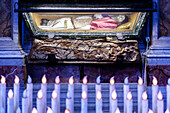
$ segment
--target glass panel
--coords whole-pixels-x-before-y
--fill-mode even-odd
[[[140,24],[142,23],[140,19],[144,13],[138,12],[98,12],[94,13],[88,12],[82,13],[84,12],[77,13],[79,12],[73,13],[58,13],[54,12],[56,13],[24,13],[24,14],[26,17],[27,21],[35,35],[47,34],[52,32],[55,33],[103,33],[118,33],[116,32],[123,33],[132,33],[136,32],[137,27],[138,29],[140,28],[136,26],[142,25]]]

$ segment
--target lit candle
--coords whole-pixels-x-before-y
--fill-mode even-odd
[[[168,79],[167,90],[167,109],[169,109],[170,111],[170,78]]]
[[[14,113],[16,113],[16,111],[19,106],[19,95],[20,97],[19,92],[20,88],[19,77],[17,76],[15,76],[14,83]]]
[[[70,95],[72,103],[72,109],[68,109],[70,110],[70,113],[74,113],[74,80],[72,75],[69,79],[68,89],[68,93],[71,93],[68,95]]]
[[[96,88],[95,86],[96,90],[96,94],[97,96],[97,92],[100,91],[101,93],[101,87],[100,80],[101,76],[98,76],[96,80]],[[97,98],[96,96],[96,100],[97,102]]]
[[[127,76],[124,80],[124,88],[123,86],[124,90],[124,113],[127,113],[127,95],[129,91],[128,77]]]
[[[86,91],[83,91],[82,93],[81,106],[81,113],[88,113],[87,110],[87,95]]]
[[[48,106],[47,113],[53,113],[52,109],[49,107]]]
[[[148,113],[148,104],[147,93],[146,92],[147,91],[143,92],[142,97],[142,113]]]
[[[28,107],[28,113],[31,113],[32,109],[32,105],[33,101],[32,102],[33,96],[33,85],[31,77],[28,75],[27,84],[27,91],[28,105],[27,103]]]
[[[163,98],[163,96],[160,90],[157,96],[157,100],[158,98],[157,103],[157,109],[158,107],[157,112],[158,113],[163,113],[164,109]]]
[[[58,96],[56,91],[55,89],[52,93],[52,101],[51,99],[52,103],[51,104],[53,113],[60,113],[58,111],[58,107],[57,106],[59,105],[58,101],[58,97],[56,96]]]
[[[111,113],[112,109],[112,103],[111,105],[112,99],[112,93],[115,89],[115,81],[113,76],[112,78],[111,76],[110,81],[109,93],[110,91],[109,95],[110,93],[109,99],[110,97],[110,102],[109,100],[110,104],[109,103],[110,106],[110,113]]]
[[[67,109],[66,108],[65,113],[70,113],[70,111],[71,110]]]
[[[127,97],[127,113],[132,113],[133,111],[133,103],[132,96],[131,92],[128,92]]]
[[[86,75],[83,79],[82,89],[82,93],[84,90],[87,94],[87,77]]]
[[[0,108],[6,110],[6,81],[5,77],[1,75],[1,79],[0,88]]]
[[[138,82],[138,113],[142,113],[142,103],[141,105],[142,101],[142,94],[144,90],[144,88],[143,81],[141,77],[139,77]]]
[[[32,109],[32,113],[37,113],[37,109],[35,107]]]
[[[28,113],[28,101],[27,94],[27,90],[24,90],[22,100],[22,113]]]
[[[74,105],[73,107],[72,102],[71,96],[68,90],[67,94],[66,103],[66,109],[68,109],[70,113],[74,113],[73,110]]]
[[[119,108],[117,108],[115,113],[120,113],[120,112]]]
[[[149,113],[153,113],[153,112],[150,108],[148,112]]]
[[[110,113],[115,113],[117,108],[117,94],[115,89],[112,93],[111,98],[112,98],[111,103],[111,109]]]
[[[8,93],[7,106],[7,113],[14,113],[14,104],[13,91],[10,89]]]
[[[21,113],[21,109],[18,107],[16,111],[16,113]]]
[[[58,103],[57,108],[57,113],[60,113],[60,79],[58,75],[55,79],[55,90],[57,94],[57,105]],[[54,112],[53,111],[53,113],[54,113]]]
[[[103,113],[102,110],[102,96],[101,91],[98,91],[96,97],[96,113]]]
[[[43,100],[43,94],[42,90],[39,90],[37,96],[37,112],[39,113],[43,113],[44,110],[44,106],[42,106],[44,101]]]
[[[152,89],[152,109],[154,113],[157,113],[157,99],[158,87],[157,82],[158,82],[156,78],[156,77],[153,76],[153,79],[152,84],[153,82]]]
[[[46,108],[47,100],[46,96],[47,98],[47,82],[46,75],[43,75],[42,79],[41,88],[43,95],[42,99],[43,101],[43,102],[41,106],[43,106],[43,112],[41,113],[46,113]],[[38,109],[38,108],[37,107],[37,109]],[[38,113],[39,113],[39,112],[38,111]]]
[[[168,109],[164,112],[166,113],[170,113],[170,111]]]

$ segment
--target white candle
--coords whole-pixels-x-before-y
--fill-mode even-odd
[[[5,111],[6,109],[6,81],[5,77],[1,75],[1,79],[0,88],[0,108],[4,109]]]
[[[35,107],[32,109],[32,113],[37,113],[37,109]]]
[[[156,78],[153,76],[153,80],[152,83],[153,81],[152,90],[152,109],[154,113],[157,113],[157,99],[158,87],[157,82],[158,82]]]
[[[43,75],[42,79],[41,88],[43,95],[42,99],[43,101],[42,105],[40,105],[44,107],[42,108],[44,108],[42,113],[46,113],[46,108],[47,100],[46,96],[47,98],[47,82],[46,75]],[[37,107],[37,109],[38,109],[38,108]]]
[[[58,75],[55,80],[55,90],[57,94],[57,105],[58,103],[57,108],[57,112],[55,113],[60,113],[60,79]]]
[[[115,113],[120,113],[120,111],[118,107],[117,108]]]
[[[71,96],[69,92],[67,92],[66,105],[66,109],[68,109],[70,113],[74,113],[73,110],[74,105],[73,107],[72,102]]]
[[[44,106],[42,106],[44,101],[43,100],[43,94],[42,90],[39,90],[37,96],[37,112],[39,113],[43,113],[44,110]]]
[[[21,113],[21,109],[18,107],[16,111],[16,113]]]
[[[55,89],[52,93],[52,98],[51,102],[52,100],[51,104],[53,113],[60,113],[58,111],[58,107],[57,106],[59,105],[58,100],[58,96],[56,91]]]
[[[117,94],[115,89],[112,93],[111,98],[112,98],[111,103],[111,109],[110,113],[115,113],[117,108]]]
[[[13,91],[10,89],[8,93],[7,106],[7,113],[14,113],[14,104]]]
[[[97,92],[100,91],[101,93],[101,87],[100,80],[101,76],[98,76],[96,80],[96,84],[95,91],[96,89],[96,94],[97,96]],[[97,102],[97,98],[96,96],[96,100]]]
[[[24,90],[22,100],[22,113],[28,113],[28,101],[27,94],[27,90]]]
[[[157,96],[157,100],[158,98],[157,103],[157,109],[158,107],[157,112],[158,113],[163,113],[164,109],[163,98],[163,96],[160,90]]]
[[[27,92],[28,102],[27,106],[28,104],[28,113],[31,113],[32,109],[32,105],[33,101],[32,102],[33,98],[33,86],[31,77],[28,75],[27,84]]]
[[[102,110],[102,96],[101,91],[98,91],[96,97],[96,113],[103,113]]]
[[[88,113],[87,110],[87,95],[86,91],[83,91],[82,93],[81,106],[81,113]]]
[[[110,94],[109,92],[110,96],[109,94],[110,101],[109,99],[110,105],[109,103],[110,107],[110,113],[111,113],[112,109],[112,103],[111,105],[112,99],[112,93],[115,89],[115,82],[114,77],[111,77],[110,80],[110,85],[109,90]]]
[[[170,113],[170,111],[168,109],[164,112],[166,113]]]
[[[124,90],[123,88],[124,92],[124,113],[127,113],[127,95],[129,91],[128,77],[127,76],[124,80],[124,88],[123,86]]]
[[[169,109],[170,111],[170,78],[168,79],[167,90],[167,109]]]
[[[148,104],[147,93],[146,92],[147,91],[143,92],[142,97],[142,113],[148,113]]]
[[[71,98],[72,104],[72,109],[68,109],[70,110],[70,113],[74,113],[74,80],[72,75],[69,79],[68,90],[68,92]]]
[[[53,113],[52,109],[49,107],[48,106],[47,113]]]
[[[70,113],[70,110],[68,109],[66,109],[64,113]]]
[[[19,95],[20,97],[19,92],[20,88],[19,77],[17,76],[15,76],[14,83],[14,113],[16,113],[16,111],[19,106]]]
[[[127,113],[132,113],[133,111],[133,103],[132,96],[131,92],[128,92],[127,97]]]
[[[87,94],[87,77],[86,75],[83,79],[82,89],[82,93],[84,90]]]
[[[138,82],[138,113],[142,113],[142,103],[141,105],[142,101],[142,94],[144,90],[144,88],[143,81],[141,77],[139,77]]]
[[[149,113],[153,113],[153,112],[150,108],[148,112]]]

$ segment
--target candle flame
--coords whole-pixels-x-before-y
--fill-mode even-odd
[[[74,84],[74,80],[72,75],[69,79],[69,84],[72,85]]]
[[[82,94],[82,99],[86,99],[87,98],[87,94],[86,91],[83,91]]]
[[[148,112],[149,113],[153,113],[153,112],[150,108]]]
[[[124,83],[127,84],[128,84],[128,78],[127,76],[124,80]]]
[[[143,85],[143,81],[141,77],[139,77],[138,82],[139,85]]]
[[[35,107],[32,109],[32,113],[37,113],[37,109]]]
[[[118,107],[117,108],[115,112],[116,113],[120,113],[120,111]]]
[[[1,84],[5,84],[6,80],[4,76],[2,74],[1,76]]]
[[[168,80],[168,85],[170,85],[170,77]]]
[[[131,92],[128,92],[127,96],[127,100],[132,100],[132,96]]]
[[[25,89],[23,93],[23,98],[26,98],[27,96],[27,90]]]
[[[13,91],[10,89],[8,92],[8,98],[13,98]]]
[[[153,81],[152,81],[154,86],[156,86],[158,82],[156,78],[156,77],[153,76]]]
[[[98,100],[102,99],[102,95],[100,91],[98,91],[97,94],[97,98]]]
[[[54,90],[52,93],[52,98],[55,99],[57,98],[57,92]]]
[[[101,76],[98,76],[96,80],[96,83],[99,84],[100,84],[101,81],[100,80]]]
[[[56,84],[59,84],[60,83],[60,79],[58,75],[55,79]]]
[[[39,90],[37,95],[38,97],[38,99],[42,99],[43,95],[42,90]]]
[[[19,77],[17,76],[15,76],[15,81],[14,79],[15,83],[15,84],[19,84]]]
[[[112,99],[116,100],[117,98],[117,94],[115,89],[112,93]]]
[[[147,100],[147,95],[146,91],[144,92],[143,92],[142,96],[143,100]]]
[[[163,95],[162,94],[160,90],[157,96],[158,100],[162,100],[163,99]]]
[[[28,76],[27,83],[30,83],[28,84],[32,83],[32,80],[29,74]]]
[[[87,77],[86,75],[83,79],[83,84],[87,84]]]
[[[70,111],[71,110],[67,109],[66,108],[65,113],[70,113]]]
[[[170,113],[170,111],[168,109],[164,112],[166,113]]]
[[[48,106],[47,113],[52,113],[52,109],[49,107]]]
[[[42,78],[42,83],[45,84],[46,84],[47,81],[45,73]]]
[[[111,77],[110,80],[110,85],[114,85],[115,82],[114,77]]]

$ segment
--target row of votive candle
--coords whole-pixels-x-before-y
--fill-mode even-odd
[[[19,88],[20,90],[19,80],[18,76],[15,76],[14,85],[14,95],[12,90],[10,89],[8,93],[7,104],[7,108],[6,107],[6,93],[5,95],[6,89],[6,81],[4,76],[1,76],[0,93],[0,113],[5,113],[6,109],[8,113],[56,113],[60,113],[60,80],[59,76],[56,77],[55,82],[55,88],[52,94],[51,104],[51,108],[46,106],[47,104],[47,80],[45,74],[42,78],[41,89],[38,91],[37,95],[36,106],[37,107],[32,109],[32,103],[33,87],[32,80],[30,76],[28,76],[27,83],[27,88],[24,90],[22,100],[22,111],[20,110],[19,105]],[[141,77],[139,77],[138,82],[138,113],[151,113],[153,110],[153,113],[164,113],[164,109],[163,98],[161,91],[160,90],[158,94],[158,87],[157,83],[158,83],[157,79],[153,76],[152,95],[152,109],[151,111],[148,107],[148,103],[147,94],[145,90],[144,89],[143,81]],[[117,102],[117,96],[114,77],[113,76],[110,80],[109,93],[109,102],[110,113],[120,113]],[[132,113],[133,111],[133,102],[132,95],[129,89],[128,78],[127,76],[124,81],[123,92],[124,90],[124,113]],[[74,113],[74,80],[72,75],[69,79],[68,89],[67,93],[66,102],[66,108],[65,113]],[[87,77],[86,75],[83,79],[82,90],[81,109],[81,113],[88,113],[87,90],[88,89],[87,84]],[[96,113],[103,113],[102,106],[102,95],[101,90],[100,75],[96,80]],[[168,79],[167,90],[167,109],[165,113],[170,113],[169,111],[170,107],[170,79]]]

